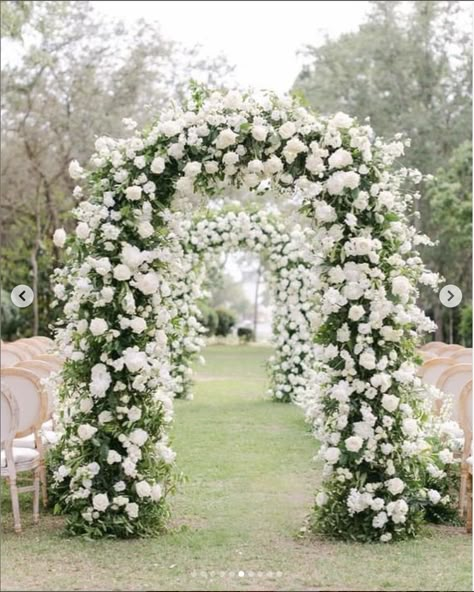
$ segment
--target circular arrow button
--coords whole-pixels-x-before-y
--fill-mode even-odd
[[[453,308],[457,306],[461,303],[462,299],[462,292],[460,288],[455,285],[446,285],[439,291],[439,299],[441,303],[445,306],[449,308]]]
[[[10,295],[12,303],[19,308],[25,308],[31,305],[34,299],[34,292],[29,286],[25,285],[18,285],[11,291],[11,295]]]

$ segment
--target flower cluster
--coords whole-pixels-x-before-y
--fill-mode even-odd
[[[325,464],[325,484],[317,499],[316,523],[319,530],[335,536],[384,541],[414,533],[421,516],[418,500],[423,414],[415,385],[417,339],[422,332],[432,329],[432,324],[416,306],[417,282],[436,286],[436,278],[424,268],[416,246],[430,241],[410,227],[407,216],[414,195],[407,185],[421,181],[420,173],[402,168],[393,172],[392,162],[405,150],[401,137],[387,144],[375,138],[370,128],[341,113],[329,118],[315,116],[292,99],[266,94],[256,96],[199,90],[182,106],[172,106],[146,131],[127,139],[98,138],[89,173],[74,162],[70,175],[85,182],[87,198],[78,205],[75,237],[67,240],[59,231],[56,244],[67,246],[68,266],[58,273],[57,298],[64,301],[65,324],[57,339],[67,359],[62,390],[64,434],[55,454],[62,464],[55,470],[61,506],[68,512],[71,530],[96,535],[140,534],[160,524],[165,514],[164,498],[172,482],[166,436],[177,378],[172,369],[173,348],[181,352],[180,300],[173,298],[173,290],[187,272],[185,256],[176,257],[172,218],[181,212],[189,216],[214,199],[250,194],[290,205],[315,226],[313,250],[322,257],[316,306],[309,305],[307,318],[318,345],[312,349],[304,338],[293,353],[292,335],[305,326],[295,305],[307,298],[299,293],[313,281],[307,268],[278,252],[274,265],[278,267],[277,298],[290,317],[277,319],[278,350],[289,358],[276,361],[283,374],[276,377],[276,396],[285,397],[284,376],[305,354],[319,360],[297,398],[313,417]],[[211,234],[212,221],[203,223],[206,244],[232,241],[230,232]],[[75,188],[79,202],[83,189]]]
[[[176,286],[175,298],[180,300],[181,338],[173,341],[173,370],[179,382],[178,397],[182,393],[192,372],[190,365],[192,358],[202,347],[202,331],[195,301],[203,294],[200,290],[204,278],[203,269],[216,257],[216,252],[243,249],[260,254],[266,260],[268,281],[274,295],[275,308],[273,329],[275,352],[270,361],[270,393],[276,400],[288,402],[302,396],[306,389],[307,373],[314,365],[310,315],[316,295],[318,278],[317,265],[319,258],[313,249],[315,244],[314,232],[309,227],[301,228],[298,224],[288,230],[281,216],[262,210],[255,213],[229,210],[210,213],[204,218],[191,219],[179,213],[169,214],[167,220],[170,231],[169,239],[176,242],[176,261],[179,256],[186,271]]]

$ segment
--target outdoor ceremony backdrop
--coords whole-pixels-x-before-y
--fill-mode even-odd
[[[190,79],[198,79],[209,86],[240,85],[233,77],[233,66],[224,56],[206,57],[200,48],[185,46],[164,37],[157,22],[122,22],[106,18],[87,2],[1,2],[2,21],[2,43],[8,43],[12,58],[2,65],[2,118],[1,207],[2,263],[1,270],[3,339],[46,332],[56,313],[51,308],[50,275],[61,259],[51,240],[57,227],[72,228],[71,210],[75,200],[67,166],[73,158],[85,163],[93,148],[95,136],[120,134],[123,118],[132,115],[140,127],[153,119],[169,98],[182,99]],[[464,291],[463,307],[454,311],[443,310],[434,294],[423,295],[422,307],[439,323],[437,338],[470,344],[472,317],[471,294],[472,240],[471,197],[472,48],[465,3],[440,1],[399,2],[374,1],[360,29],[313,46],[301,47],[306,61],[292,88],[287,89],[320,113],[344,111],[364,121],[368,116],[377,134],[388,137],[401,130],[413,140],[404,163],[436,177],[422,188],[418,209],[421,215],[417,224],[440,244],[424,255],[431,268]],[[20,283],[31,285],[38,295],[34,305],[20,314],[10,303],[8,290]]]

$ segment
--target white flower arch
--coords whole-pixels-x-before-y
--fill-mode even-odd
[[[176,281],[169,281],[173,288],[173,299],[179,303],[180,315],[180,331],[171,343],[173,372],[176,382],[176,396],[181,397],[189,394],[190,363],[203,346],[202,334],[203,329],[199,321],[199,311],[195,300],[202,295],[201,289],[207,264],[212,264],[217,252],[237,250],[247,250],[264,256],[267,263],[267,273],[275,308],[273,326],[275,353],[270,360],[270,395],[278,401],[296,401],[304,396],[309,376],[308,371],[314,367],[314,348],[311,322],[318,285],[317,265],[321,261],[314,249],[317,243],[313,230],[295,225],[288,227],[281,215],[263,210],[254,212],[238,211],[211,212],[194,220],[180,213],[169,216],[168,223],[170,231],[169,239],[176,242],[176,259],[180,259],[185,270]]]
[[[269,93],[257,97],[236,92],[210,92],[200,89],[182,106],[173,106],[150,128],[126,140],[99,139],[87,174],[75,163],[70,172],[84,184],[86,195],[75,212],[78,221],[75,236],[66,242],[67,265],[58,275],[57,298],[64,301],[64,324],[57,341],[66,358],[62,392],[64,434],[52,458],[58,507],[68,514],[68,528],[76,534],[127,536],[159,531],[167,515],[166,495],[173,489],[173,456],[167,434],[172,415],[174,388],[169,343],[181,315],[173,294],[174,282],[186,272],[170,235],[169,221],[176,211],[190,216],[215,196],[223,196],[235,190],[273,196],[278,203],[290,204],[314,226],[317,249],[321,256],[319,295],[312,321],[319,359],[306,389],[305,405],[321,440],[325,479],[315,507],[315,529],[335,537],[387,541],[416,533],[424,508],[422,475],[430,456],[423,429],[423,413],[416,373],[418,335],[434,327],[416,306],[417,281],[434,285],[437,281],[423,266],[416,245],[430,242],[407,223],[411,202],[418,195],[409,188],[422,179],[418,172],[391,166],[405,148],[399,137],[388,144],[375,137],[371,128],[342,113],[329,117],[316,116],[291,99],[281,99]],[[58,232],[57,243],[62,245],[65,236]],[[76,188],[75,194],[79,199],[84,189]]]

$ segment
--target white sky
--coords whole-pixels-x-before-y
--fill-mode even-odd
[[[296,54],[305,44],[319,45],[327,34],[332,37],[357,28],[367,12],[369,3],[365,1],[217,1],[130,1],[110,2],[102,0],[91,3],[104,14],[117,16],[126,21],[142,17],[159,22],[165,36],[188,45],[201,44],[208,55],[224,53],[231,64],[236,65],[236,77],[241,86],[259,89],[266,88],[282,93],[288,91],[300,70],[303,59]]]

